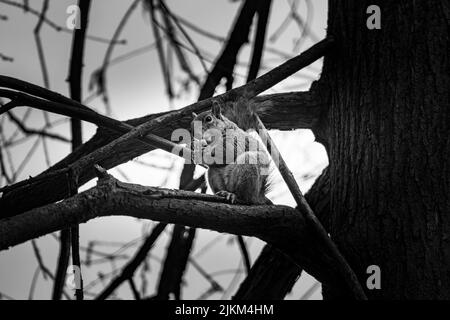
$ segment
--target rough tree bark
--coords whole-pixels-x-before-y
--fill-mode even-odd
[[[450,299],[450,175],[449,162],[450,152],[449,41],[449,27],[450,7],[448,2],[435,0],[401,1],[376,1],[381,10],[381,30],[369,30],[366,26],[366,10],[372,1],[333,1],[329,5],[328,33],[334,36],[338,45],[333,55],[327,56],[322,77],[330,87],[333,96],[329,112],[330,178],[331,206],[330,233],[364,285],[367,278],[366,267],[377,264],[381,269],[381,290],[366,290],[371,299]],[[324,295],[329,298],[340,296],[339,292]]]

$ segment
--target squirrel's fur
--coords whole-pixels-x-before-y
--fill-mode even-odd
[[[220,155],[211,163],[206,163],[208,167],[208,181],[212,191],[218,195],[225,197],[233,203],[237,201],[249,204],[265,204],[269,200],[265,197],[269,184],[268,179],[269,157],[261,142],[222,114],[220,104],[215,101],[211,110],[194,116],[192,123],[192,131],[196,140],[201,142],[202,161],[206,152],[214,156]],[[241,102],[227,108],[227,114],[233,116],[235,121],[248,129],[254,126],[253,114],[250,107]],[[194,129],[194,125],[202,125],[200,130]]]

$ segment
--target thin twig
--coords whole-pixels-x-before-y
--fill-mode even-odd
[[[244,238],[241,236],[237,236],[238,241],[238,245],[240,249],[243,258],[245,269],[246,267],[247,275],[250,271],[251,267],[251,263],[249,254],[247,248]]]
[[[137,127],[134,127],[124,122],[119,121],[100,114],[81,104],[74,106],[75,101],[71,100],[71,104],[67,105],[60,103],[41,99],[19,92],[9,91],[11,90],[0,89],[0,95],[20,101],[23,101],[22,105],[29,104],[36,108],[47,111],[57,113],[71,117],[75,117],[91,123],[117,131],[121,133],[125,133],[128,137],[122,136],[122,138],[131,139],[138,139],[147,144],[156,148],[160,148],[169,152],[180,155],[181,150],[183,155],[186,159],[191,160],[191,150],[174,143],[151,133],[140,131],[143,129],[149,131],[145,128],[150,122]],[[4,106],[0,108],[0,114],[4,113]],[[0,76],[0,82],[2,77],[4,76]]]
[[[299,300],[308,300],[319,288],[321,284],[317,281],[315,281],[313,285],[301,296]]]
[[[34,129],[26,127],[21,121],[21,120],[12,113],[12,111],[8,111],[10,112],[7,112],[8,116],[13,123],[16,124],[19,129],[26,135],[36,135],[52,139],[66,143],[70,142],[70,140],[60,135],[51,133],[44,130]]]
[[[157,50],[159,60],[164,82],[165,83],[166,93],[170,101],[174,98],[174,94],[171,81],[170,76],[167,69],[167,65],[164,53],[162,38],[158,28],[159,24],[156,18],[156,10],[154,0],[147,0],[143,3],[147,6],[146,7],[150,14],[150,18],[152,26],[153,34],[155,39]]]
[[[144,245],[140,248],[131,261],[124,267],[119,275],[97,296],[96,300],[104,300],[109,296],[125,281],[130,279],[134,274],[137,268],[146,257],[153,246],[155,242],[166,227],[166,223],[159,223],[145,241]]]
[[[120,21],[114,33],[112,38],[109,42],[103,62],[101,69],[96,71],[95,76],[91,77],[97,81],[98,90],[102,93],[104,102],[106,107],[107,114],[111,114],[112,112],[109,101],[107,90],[106,78],[106,74],[116,42],[131,15],[140,1],[141,0],[134,0],[129,7]]]
[[[71,238],[70,233],[70,229],[66,229],[61,231],[60,240],[60,248],[58,260],[57,265],[56,274],[54,283],[52,296],[52,300],[60,300],[65,284],[66,274],[68,266],[70,254],[70,240]]]
[[[161,14],[163,18],[165,26],[163,29],[166,33],[169,40],[175,52],[182,71],[184,71],[192,81],[199,85],[200,81],[197,76],[193,73],[192,69],[188,61],[183,52],[178,44],[179,42],[176,31],[173,25],[169,14],[167,10],[162,10]],[[163,1],[159,0],[160,7],[164,8],[163,5]],[[194,52],[196,48],[195,46]]]
[[[53,29],[58,32],[64,32],[70,34],[74,33],[71,29],[61,26],[49,19],[44,15],[42,19],[47,25]],[[87,39],[97,42],[104,43],[112,43],[122,45],[126,44],[126,40],[112,40],[96,36],[91,35],[87,35]],[[0,3],[4,3],[4,4],[23,9],[26,7],[23,4],[8,0],[0,0]],[[40,17],[42,13],[35,9],[28,7],[27,11],[36,16]]]
[[[128,284],[129,283],[133,293],[133,295],[136,301],[137,300],[141,300],[141,298],[139,292],[136,287],[135,283],[132,277],[131,276],[128,280]]]
[[[72,99],[79,102],[82,102],[82,76],[84,53],[86,34],[88,27],[88,20],[91,2],[91,0],[79,0],[79,4],[81,15],[81,24],[80,29],[76,29],[74,33],[70,66],[68,79],[70,86],[70,94]],[[79,226],[77,225],[71,228],[72,263],[80,270],[79,274],[76,276],[79,276],[78,286],[75,291],[76,300],[83,300],[83,280],[81,272],[81,266],[79,248]],[[72,144],[72,152],[82,145],[82,127],[81,120],[72,117],[71,122]],[[69,193],[72,196],[78,193],[77,186],[77,177],[72,175],[74,171],[69,171],[70,181],[69,180],[70,189]]]
[[[204,62],[204,60],[200,51],[195,43],[181,24],[178,20],[178,19],[167,6],[163,0],[160,0],[160,4],[161,6],[174,22],[177,27],[181,32],[191,46],[197,56],[198,57],[201,64],[205,73],[208,73],[208,70]]]
[[[43,24],[45,16],[48,10],[48,8],[49,0],[44,0],[41,12],[39,15],[39,18],[35,28],[33,32],[37,48],[38,53],[38,57],[40,62],[42,74],[43,75],[44,85],[46,88],[50,88],[49,84],[49,80],[48,71],[46,63],[45,56],[40,35],[41,28]]]
[[[38,266],[35,270],[31,283],[28,298],[28,300],[33,300],[34,293],[38,278],[39,278],[39,273],[40,275],[41,270]]]

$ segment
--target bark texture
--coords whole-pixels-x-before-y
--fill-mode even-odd
[[[331,99],[329,114],[331,206],[330,229],[332,236],[364,284],[368,276],[365,269],[372,264],[381,267],[381,290],[366,290],[370,299],[450,299],[450,184],[449,159],[450,155],[449,28],[450,7],[447,1],[429,0],[407,1],[377,1],[381,11],[381,30],[370,30],[366,27],[367,9],[371,1],[335,1],[330,1],[328,33],[335,37],[338,44],[334,54],[326,57],[323,78],[330,87]]]

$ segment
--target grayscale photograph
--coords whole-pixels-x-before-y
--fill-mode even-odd
[[[365,300],[450,300],[450,1],[443,0],[0,0],[0,304],[18,300],[137,300],[155,313],[151,319],[290,319],[306,300],[346,301]]]

